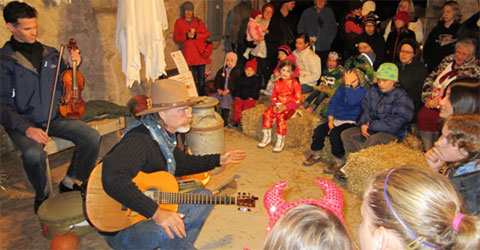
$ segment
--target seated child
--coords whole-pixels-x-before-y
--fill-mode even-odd
[[[265,207],[270,218],[270,222],[267,231],[268,234],[264,246],[264,250],[290,249],[290,250],[313,249],[338,249],[353,250],[354,246],[353,242],[349,234],[347,226],[342,215],[343,201],[342,195],[338,187],[332,181],[317,179],[316,182],[323,190],[325,195],[321,201],[311,199],[296,201],[292,203],[286,202],[283,197],[283,191],[287,183],[286,181],[277,184],[266,192],[264,202]]]
[[[233,125],[234,127],[238,126],[241,122],[241,113],[245,110],[254,107],[259,97],[260,90],[261,84],[261,79],[256,73],[257,67],[257,63],[256,58],[254,58],[245,64],[245,68],[244,73],[237,82],[236,88],[234,94],[235,99],[233,119]]]
[[[467,206],[467,210],[471,213],[480,213],[480,114],[468,113],[462,114],[452,114],[446,121],[442,131],[442,135],[435,143],[435,144],[425,155],[426,160],[431,169],[438,172],[439,170],[450,179],[461,195],[463,196]]]
[[[363,220],[359,228],[359,240],[361,249],[480,249],[480,217],[468,214],[461,197],[450,182],[439,174],[416,167],[402,166],[376,176],[365,194],[361,209]]]
[[[289,45],[280,45],[278,49],[278,61],[276,67],[273,72],[273,74],[272,74],[265,90],[261,90],[261,93],[271,96],[271,94],[273,90],[275,81],[276,81],[281,78],[280,77],[280,73],[279,66],[281,62],[282,61],[287,59],[292,61],[295,65],[294,78],[298,78],[300,74],[299,69],[296,64],[296,60],[294,55],[292,53],[291,49]]]
[[[214,82],[216,92],[213,96],[219,100],[222,112],[221,114],[224,121],[224,125],[225,127],[228,123],[229,114],[231,101],[233,100],[232,95],[234,91],[236,83],[240,77],[242,73],[241,69],[236,66],[237,61],[237,57],[236,53],[232,52],[228,52],[225,57],[224,64],[222,68],[218,70]]]
[[[329,53],[327,63],[327,69],[325,69],[320,79],[320,86],[315,86],[313,91],[305,100],[303,104],[304,108],[309,112],[314,112],[318,106],[325,98],[333,96],[334,92],[342,82],[343,78],[344,70],[343,66],[338,64],[339,58],[339,54],[333,51]]]
[[[338,168],[344,165],[344,157],[345,153],[340,134],[345,130],[356,126],[356,121],[362,111],[361,104],[366,94],[364,74],[358,69],[345,71],[345,84],[340,85],[331,99],[330,99],[327,111],[328,122],[319,125],[314,131],[312,139],[311,149],[313,153],[303,162],[303,166],[311,166],[320,161],[320,157],[324,146],[325,137],[329,135],[333,158],[333,166],[330,166],[323,172],[328,173],[333,173]]]
[[[287,121],[295,112],[302,100],[302,96],[301,87],[298,81],[293,77],[295,66],[293,62],[287,59],[282,61],[279,66],[280,70],[281,78],[276,81],[272,94],[270,107],[263,113],[263,123],[262,125],[263,139],[258,145],[259,148],[265,148],[271,141],[271,129],[276,119],[277,125],[276,131],[277,133],[277,140],[272,152],[281,152],[284,146],[285,134],[286,136]]]
[[[386,144],[394,140],[402,141],[405,138],[407,129],[413,117],[413,102],[406,90],[399,86],[398,77],[398,69],[396,65],[391,63],[382,63],[377,72],[377,84],[371,87],[366,96],[362,102],[362,112],[357,127],[353,127],[346,130],[341,133],[341,139],[347,151],[352,153],[368,147],[380,144]],[[342,171],[338,171],[334,174],[336,179],[343,182],[346,181],[345,176]]]
[[[380,144],[386,144],[396,139],[402,142],[405,137],[408,125],[413,116],[413,102],[404,89],[399,87],[398,78],[398,70],[397,66],[391,63],[385,63],[379,66],[377,73],[378,83],[371,87],[362,103],[362,113],[358,125],[360,127],[354,127],[344,131],[341,136],[343,142],[348,152],[356,152],[361,149]]]

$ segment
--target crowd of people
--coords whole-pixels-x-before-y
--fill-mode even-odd
[[[400,0],[395,16],[380,23],[373,1],[350,1],[348,11],[340,21],[336,19],[326,0],[318,0],[298,18],[292,14],[296,1],[283,0],[265,4],[261,10],[253,10],[248,1],[242,1],[232,9],[227,18],[226,53],[224,63],[215,76],[215,97],[219,99],[225,126],[240,127],[242,111],[254,107],[261,94],[272,96],[270,104],[263,114],[262,130],[263,138],[257,146],[265,149],[272,141],[272,127],[276,122],[276,140],[272,152],[281,152],[284,147],[288,120],[299,110],[312,113],[325,98],[329,98],[324,122],[314,129],[310,154],[302,164],[309,167],[320,161],[325,139],[329,136],[334,162],[323,170],[341,183],[347,181],[342,169],[346,155],[374,145],[403,140],[415,122],[425,147],[425,158],[430,170],[400,165],[375,177],[368,186],[361,209],[363,221],[358,232],[361,249],[478,249],[480,240],[480,82],[480,68],[477,58],[478,37],[471,38],[462,34],[479,34],[467,31],[473,26],[460,24],[460,13],[457,2],[445,2],[439,23],[429,34],[422,51],[419,45],[424,38],[422,22],[416,17],[412,0]],[[168,79],[156,80],[151,87],[150,106],[136,114],[141,119],[129,125],[122,139],[103,159],[102,182],[105,192],[124,206],[148,218],[120,231],[104,234],[110,247],[122,249],[195,249],[194,243],[212,207],[182,204],[177,212],[165,210],[140,191],[132,179],[140,172],[149,173],[163,171],[178,176],[210,170],[217,166],[240,163],[245,156],[244,150],[232,150],[219,154],[191,156],[178,148],[175,134],[188,131],[192,120],[191,106],[205,99],[205,65],[210,63],[211,44],[208,40],[210,35],[202,20],[194,15],[194,5],[188,1],[181,5],[181,16],[175,23],[173,39],[181,45],[187,63],[192,69],[199,97],[190,97],[184,83]],[[63,72],[66,66],[58,51],[37,41],[37,11],[27,4],[12,0],[3,10],[4,19],[12,36],[1,49],[1,124],[21,151],[23,166],[36,191],[34,205],[35,213],[53,190],[47,189],[46,156],[43,146],[51,135],[71,140],[77,145],[71,164],[59,187],[60,193],[83,190],[76,182],[85,182],[95,164],[100,136],[83,122],[62,118],[55,110],[49,115],[49,101],[58,102],[62,87],[52,91],[56,67]],[[280,198],[286,183],[280,183],[267,192],[264,203],[271,218],[264,249],[355,249],[351,233],[342,215],[343,199],[338,187],[330,181],[316,180],[326,194],[322,201],[306,200],[289,203]],[[73,50],[67,60],[68,64],[81,63],[80,52]],[[344,46],[341,51],[333,51],[333,41],[340,36]],[[200,195],[210,195],[210,190],[202,189],[190,192]],[[229,114],[233,106],[233,119],[230,125]]]
[[[229,50],[235,52],[247,62],[260,58],[237,48],[264,49],[262,60],[266,61],[263,70],[259,71],[261,94],[271,95],[271,104],[263,114],[263,137],[257,147],[264,148],[273,141],[271,128],[276,119],[276,140],[272,152],[280,152],[284,146],[288,120],[298,109],[313,113],[325,98],[330,98],[324,114],[326,121],[314,129],[310,153],[302,164],[311,167],[321,161],[325,138],[329,136],[332,149],[332,161],[323,172],[332,175],[339,184],[348,181],[342,170],[347,154],[372,146],[396,141],[401,142],[416,127],[424,146],[425,158],[432,171],[421,170],[408,166],[396,168],[377,176],[366,193],[362,207],[363,220],[359,236],[361,249],[422,249],[427,248],[452,249],[478,249],[479,230],[480,184],[480,67],[477,56],[478,38],[472,25],[462,27],[472,30],[473,36],[458,32],[462,26],[460,9],[457,2],[448,1],[443,5],[438,25],[427,35],[411,0],[399,0],[397,11],[391,18],[381,21],[375,12],[375,1],[350,1],[347,13],[338,20],[326,0],[317,0],[297,18],[291,14],[296,2],[287,0],[268,3],[261,10],[273,12],[265,19],[256,19],[268,32],[253,42],[243,39],[240,31],[236,41],[228,40]],[[336,216],[333,208],[310,201],[308,205],[299,202],[284,214],[270,230],[264,249],[353,249],[351,238],[341,216]],[[250,7],[249,1],[242,1],[228,14],[239,19],[242,14],[235,11],[238,6]],[[343,44],[342,49],[332,49],[337,36]],[[280,35],[271,24],[282,24]],[[235,119],[235,128],[241,121]],[[258,17],[259,11],[251,10]],[[270,40],[274,35],[276,44]]]

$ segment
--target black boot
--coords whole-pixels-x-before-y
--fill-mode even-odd
[[[224,121],[224,126],[227,126],[228,125],[229,111],[231,110],[227,109],[222,109],[222,113],[221,114],[222,118]]]

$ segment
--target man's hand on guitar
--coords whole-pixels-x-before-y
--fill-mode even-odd
[[[246,156],[245,152],[246,151],[233,149],[220,155],[220,163],[221,165],[236,164],[241,162],[245,157]]]
[[[163,228],[166,232],[170,238],[174,239],[173,231],[178,237],[182,238],[186,237],[185,225],[184,224],[183,219],[186,215],[159,208],[158,208],[152,218],[155,223]]]

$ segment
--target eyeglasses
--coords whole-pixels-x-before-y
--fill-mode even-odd
[[[412,51],[400,50],[400,53],[409,54],[414,54],[414,52]]]

